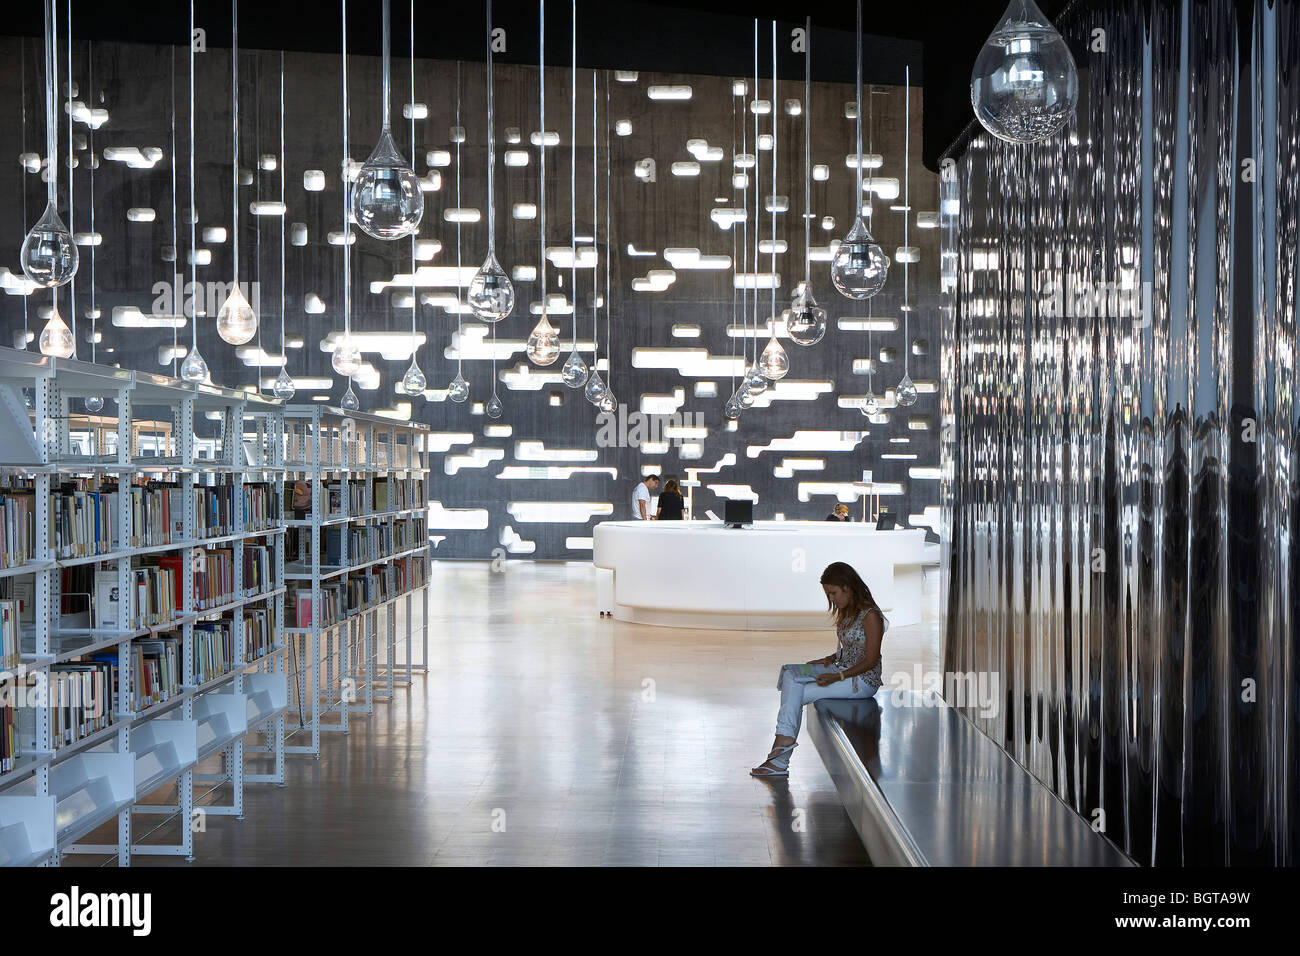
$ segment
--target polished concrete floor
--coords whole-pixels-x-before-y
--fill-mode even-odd
[[[601,620],[594,611],[594,571],[586,564],[535,564],[518,560],[495,574],[486,563],[436,563],[433,576],[428,673],[365,716],[354,716],[350,734],[324,734],[321,758],[289,756],[287,786],[247,785],[244,820],[213,816],[195,840],[196,865],[862,865],[870,863],[812,744],[805,739],[793,758],[789,781],[758,781],[747,774],[770,746],[778,698],[774,685],[779,665],[824,655],[834,649],[834,632],[726,632],[656,628]],[[923,624],[886,634],[885,671],[937,666],[938,644],[931,573]],[[177,824],[135,816],[135,838],[154,828],[144,842],[175,842]],[[189,865],[178,859],[136,856],[132,865]],[[104,864],[103,857],[69,856],[66,865]],[[105,828],[86,842],[109,842],[116,830]],[[267,769],[250,758],[249,771]]]

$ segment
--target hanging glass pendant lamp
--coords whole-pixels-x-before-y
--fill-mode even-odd
[[[55,0],[45,0],[45,19],[44,52],[46,76],[46,155],[47,207],[21,243],[20,261],[23,272],[31,281],[43,288],[53,288],[70,282],[78,269],[79,253],[69,230],[57,212],[57,124],[55,103],[57,92],[57,42],[55,34]],[[57,308],[50,318],[57,316]]]
[[[359,409],[359,401],[353,389],[352,377],[361,369],[361,352],[351,335],[352,296],[351,291],[351,228],[353,220],[349,207],[349,191],[346,184],[346,174],[350,164],[347,59],[347,0],[341,0],[342,34],[341,75],[342,134],[343,208],[343,231],[344,328],[342,338],[335,344],[331,358],[331,364],[335,372],[350,379],[340,406],[351,411]],[[385,31],[387,28],[387,13],[385,0]]]
[[[38,342],[39,351],[45,355],[61,358],[69,358],[74,354],[75,342],[72,332],[58,311],[57,302],[51,305],[50,315],[40,334]]]
[[[904,335],[903,347],[904,361],[904,374],[896,388],[896,405],[908,408],[917,402],[918,392],[909,375],[911,345],[909,323],[913,307],[908,300],[908,265],[911,257],[908,239],[911,213],[910,200],[910,67],[905,69],[904,93],[905,97],[905,153],[904,176],[904,237],[903,246],[907,253],[903,258],[903,303],[900,309],[903,317]]]
[[[457,375],[450,384],[448,388],[448,396],[452,402],[463,403],[468,399],[470,391],[469,383],[465,379],[459,370]]]
[[[272,385],[272,392],[275,397],[284,401],[291,400],[296,392],[296,384],[287,371],[287,353],[285,329],[285,318],[287,302],[287,278],[285,253],[286,245],[286,215],[280,215],[280,268],[281,304],[280,336],[282,363],[276,378]],[[286,201],[286,163],[285,140],[284,79],[284,54],[281,50],[280,59],[279,92],[280,120],[280,154],[278,160],[280,175],[280,200],[282,207]]]
[[[565,385],[571,388],[579,388],[587,385],[585,394],[588,401],[595,405],[599,404],[604,387],[598,375],[591,372],[578,351],[577,330],[578,310],[577,306],[576,191],[576,78],[577,72],[576,49],[576,0],[571,0],[572,16],[571,114],[570,209],[571,231],[571,272],[570,295],[572,299],[572,345],[571,352],[562,370],[562,379]]]
[[[1078,94],[1078,72],[1071,53],[1063,38],[1032,0],[1011,0],[1002,18],[982,47],[972,71],[970,94],[975,115],[983,127],[999,139],[1013,143],[1040,142],[1056,135],[1075,113]]]
[[[471,281],[468,294],[468,300],[474,315],[484,321],[494,323],[508,317],[514,308],[515,296],[513,284],[497,260],[495,250],[495,212],[494,191],[495,159],[493,59],[492,38],[492,2],[488,0],[486,5],[487,63],[487,130],[488,152],[487,191],[489,242],[488,255]]]
[[[811,19],[806,17],[805,32],[805,95],[803,108],[804,128],[804,189],[805,279],[797,287],[785,319],[787,334],[795,344],[806,347],[817,344],[825,335],[827,318],[825,310],[820,307],[813,296],[811,277],[810,241],[811,233],[811,103]]]
[[[415,280],[417,256],[417,239],[413,232],[410,238],[410,251],[412,283],[410,292],[411,298],[411,362],[398,386],[398,391],[411,396],[422,394],[427,385],[427,378],[419,366],[417,356],[419,342],[417,337],[416,324],[419,302]],[[414,0],[410,0],[410,19],[409,23],[410,53],[409,60],[410,102],[415,103],[414,36]],[[414,109],[409,121],[412,156],[415,152],[415,126]]]
[[[858,0],[856,33],[857,49],[857,100],[856,121],[857,153],[854,220],[849,232],[842,241],[832,261],[831,273],[832,281],[838,291],[846,297],[858,300],[872,297],[882,289],[886,281],[889,265],[888,258],[872,237],[862,218],[863,189],[862,184],[862,171],[864,163],[862,148],[862,5]]]
[[[743,407],[740,402],[739,395],[739,390],[736,390],[724,405],[724,416],[729,420],[737,420],[740,416]]]
[[[776,221],[776,200],[778,153],[778,112],[774,105],[779,102],[777,95],[777,60],[776,21],[772,20],[772,82],[771,86],[772,146],[771,181],[772,185],[771,216],[771,254],[770,271],[773,278],[771,289],[771,315],[768,321],[769,340],[762,353],[758,365],[763,377],[773,382],[785,377],[789,370],[789,360],[787,354],[776,337],[776,252],[777,244]]]
[[[234,279],[230,293],[218,310],[216,328],[221,339],[231,345],[244,345],[253,338],[257,330],[257,317],[242,291],[239,282],[239,205],[238,198],[239,174],[238,149],[239,145],[238,76],[238,0],[231,0],[232,24],[232,237],[233,269]]]
[[[286,401],[292,399],[296,392],[296,385],[293,379],[288,373],[285,367],[282,365],[272,387],[272,393],[277,398]]]
[[[560,353],[558,331],[549,323],[547,282],[545,177],[546,157],[545,90],[544,69],[544,45],[545,29],[544,12],[545,0],[539,0],[539,101],[541,133],[539,137],[539,181],[540,275],[541,315],[526,342],[526,353],[531,361],[537,366],[549,366],[557,360]]]
[[[424,198],[417,176],[395,145],[390,129],[390,0],[382,0],[382,109],[383,123],[377,144],[363,165],[351,190],[351,210],[358,227],[373,239],[393,240],[412,235],[419,227],[424,211]]]
[[[357,411],[360,407],[359,399],[355,392],[351,380],[348,387],[340,402],[340,407],[345,410],[350,411]]]

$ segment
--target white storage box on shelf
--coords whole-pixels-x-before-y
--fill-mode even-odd
[[[197,760],[201,761],[221,750],[228,744],[243,737],[249,728],[247,716],[247,698],[243,693],[215,692],[200,696],[194,703],[194,713],[197,723]]]
[[[56,802],[54,796],[34,796],[0,795],[0,866],[31,866],[43,864],[56,849]]]
[[[128,753],[84,752],[53,766],[49,773],[49,787],[57,802],[57,843],[61,849],[79,839],[100,825],[112,819],[136,801],[134,754]]]
[[[247,724],[249,728],[254,728],[284,712],[287,707],[287,675],[278,673],[257,673],[244,678],[244,690],[247,697]]]
[[[136,789],[138,798],[143,798],[193,766],[197,759],[197,721],[184,719],[159,719],[145,722],[132,732],[132,753],[136,758]]]

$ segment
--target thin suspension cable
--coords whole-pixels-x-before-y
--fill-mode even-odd
[[[181,278],[180,268],[177,199],[178,199],[176,169],[177,162],[176,139],[176,90],[175,86],[176,68],[174,45],[170,53],[171,65],[171,113],[170,122],[171,180],[172,218],[173,281]],[[178,331],[175,321],[173,323],[172,376],[177,377]],[[93,156],[93,127],[91,131],[92,175],[91,183],[93,193],[93,173],[94,167]],[[92,323],[92,344],[94,327]],[[175,301],[175,291],[172,299]]]
[[[347,68],[347,0],[341,0],[342,16],[342,137],[343,157],[342,172],[343,178],[342,191],[343,239],[344,263],[344,316],[345,328],[344,341],[350,343],[351,309],[351,281],[350,266],[351,220],[349,212],[351,186],[348,181],[350,163],[348,127],[349,126]]]
[[[803,114],[804,118],[804,180],[805,270],[805,291],[811,293],[810,227],[811,217],[810,185],[811,181],[811,18],[806,16],[805,27],[805,98]]]
[[[753,308],[753,360],[756,365],[758,358],[757,334],[759,307],[758,303],[759,295],[757,280],[760,259],[761,231],[761,155],[759,115],[756,106],[760,88],[758,64],[758,18],[753,20],[754,102],[751,107],[754,121],[754,202],[755,220],[753,251],[753,279],[754,285]]]
[[[21,152],[26,155],[26,80],[25,55],[26,43],[19,41],[20,55],[20,101],[21,119],[20,130]],[[27,350],[30,335],[28,306],[28,294],[23,294],[22,299],[24,334],[22,349]],[[25,227],[27,220],[26,180],[24,175],[22,183],[21,196],[23,223]]]
[[[44,46],[46,89],[46,146],[47,168],[47,201],[52,206],[57,207],[57,133],[55,101],[56,97],[57,75],[56,9],[55,0],[47,0],[45,8],[45,31]]]
[[[768,320],[771,341],[775,341],[776,298],[777,294],[776,247],[776,198],[778,155],[777,130],[778,123],[777,98],[777,62],[776,39],[776,21],[772,20],[772,75],[770,113],[772,120],[772,154],[771,173],[772,191],[768,201],[771,208],[771,237],[772,245],[770,251],[771,291],[771,314]]]
[[[737,255],[737,232],[733,225],[731,230],[732,248],[733,283],[732,288],[732,319],[731,323],[733,332],[737,323],[737,304],[736,283],[735,279],[739,270]],[[733,90],[732,102],[733,106],[732,151],[733,158],[732,169],[732,198],[734,203],[736,189],[734,179],[736,166],[737,126],[737,120],[736,97]],[[732,396],[735,392],[735,380],[734,361],[736,353],[736,337],[731,335],[731,372]]]
[[[545,42],[545,0],[539,0],[539,105],[540,121],[539,144],[539,192],[540,262],[539,272],[540,280],[541,320],[549,323],[548,319],[546,239],[546,159],[545,82],[544,52]]]
[[[89,315],[91,323],[90,335],[91,353],[91,363],[95,364],[96,352],[96,333],[95,264],[96,260],[95,243],[94,171],[95,173],[94,130],[93,125],[88,131],[89,199],[89,227],[92,240],[90,248],[90,304]],[[87,54],[87,82],[93,104],[93,41],[88,41]],[[173,325],[173,334],[175,337],[175,330]]]
[[[909,221],[912,215],[910,204],[910,66],[906,66],[904,91],[905,101],[905,154],[904,177],[904,247],[909,247]],[[908,296],[908,266],[910,251],[903,261],[904,285],[903,301],[904,305],[904,379],[909,377],[909,358],[910,352],[909,321],[911,306]]]
[[[745,171],[741,190],[743,207],[741,260],[737,267],[737,273],[741,280],[741,326],[738,330],[742,349],[742,385],[744,372],[748,367],[748,345],[747,336],[749,317],[748,290],[749,283],[744,277],[749,263],[749,195],[750,175]],[[748,156],[748,120],[744,112],[747,100],[742,97],[741,106],[740,125],[742,150],[741,155]],[[748,86],[747,78],[743,83]],[[750,168],[754,168],[751,160]]]
[[[284,50],[280,54],[279,99],[280,123],[280,202],[282,207],[280,237],[280,275],[281,285],[280,308],[280,351],[282,362],[282,368],[287,368],[287,352],[285,330],[287,303],[286,238],[285,220],[287,219],[286,167],[287,157],[285,143]]]
[[[415,68],[414,45],[414,0],[410,0],[409,22],[410,44],[410,101],[411,105],[409,125],[412,163],[414,160],[416,147],[415,126]],[[410,238],[411,260],[411,327],[412,361],[416,360],[417,344],[417,317],[418,305],[416,277],[417,230],[413,231]],[[491,178],[489,174],[489,221],[491,224]],[[491,98],[489,81],[489,112]],[[492,138],[489,122],[489,140]]]
[[[857,162],[856,167],[855,218],[860,217],[862,201],[862,166],[863,162],[862,143],[862,1],[857,0],[856,9],[856,137]]]
[[[254,281],[251,286],[252,297],[249,301],[257,315],[262,315],[261,292],[261,271],[263,262],[261,254],[262,240],[262,227],[261,216],[254,219],[255,231],[255,258]],[[254,169],[257,169],[257,164],[261,155],[261,98],[255,95],[254,134]],[[259,321],[257,327],[257,345],[259,356],[255,379],[258,393],[261,394],[262,364],[265,351],[263,347],[263,323]],[[252,87],[255,92],[260,90],[261,70],[260,58],[255,57],[253,65],[254,79]],[[254,180],[255,202],[261,204],[263,192],[262,176],[256,175]]]
[[[576,90],[577,68],[576,51],[577,47],[576,0],[571,0],[572,20],[572,54],[571,77],[571,143],[570,182],[571,256],[571,284],[570,295],[572,299],[572,333],[573,351],[577,352],[577,318],[578,314],[576,272]]]
[[[461,238],[462,234],[461,223],[462,216],[458,214],[456,225],[457,270],[456,277],[457,351],[458,376],[461,375],[463,365],[462,358],[464,347],[462,332],[462,316],[461,312],[462,300],[462,248]],[[464,137],[461,127],[461,66],[458,60],[456,76],[456,102],[455,125],[457,129],[456,144],[456,205],[458,210],[462,209],[461,190],[461,143]]]
[[[593,200],[592,213],[592,252],[599,258],[597,228],[599,208],[598,201],[598,185],[599,179],[597,169],[598,158],[597,141],[597,72],[592,69],[592,196]],[[593,263],[592,313],[593,323],[593,371],[599,360],[598,319],[598,291],[599,273]],[[575,287],[575,310],[576,308],[576,285]],[[606,353],[609,354],[607,341]]]
[[[189,74],[189,128],[190,140],[189,163],[189,206],[190,244],[189,255],[191,279],[190,320],[192,333],[191,354],[197,353],[197,321],[198,317],[196,236],[195,167],[195,79],[194,34],[195,27],[194,0],[190,0],[190,31],[188,40],[190,68]]]
[[[73,87],[72,72],[72,11],[71,0],[67,0],[67,16],[66,20],[67,40],[67,92],[68,114],[68,194],[69,200],[67,225],[70,233],[75,237],[75,203],[74,198],[75,176],[75,151],[73,139],[73,119],[71,105]],[[77,354],[76,332],[77,328],[76,292],[76,273],[74,272],[69,282],[69,296],[70,328],[73,339],[73,359]]]
[[[239,129],[238,45],[238,0],[231,0],[232,16],[232,188],[233,278],[238,290],[240,262],[239,257],[238,170]]]
[[[495,158],[493,58],[492,39],[492,1],[486,0],[486,20],[487,108],[488,177],[487,186],[489,241],[489,253],[495,255],[495,213],[494,192]]]
[[[382,0],[382,113],[384,129],[389,129],[390,125],[391,78],[390,69],[390,0]]]
[[[612,345],[610,311],[612,307],[611,290],[611,275],[614,256],[611,227],[611,176],[610,103],[610,88],[609,71],[606,69],[604,78],[606,110],[605,117],[605,228],[604,234],[606,247],[605,294],[606,346],[607,366],[605,383],[613,392],[610,383],[612,376]]]

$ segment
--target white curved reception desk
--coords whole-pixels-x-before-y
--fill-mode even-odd
[[[616,620],[663,626],[749,630],[815,629],[828,627],[827,602],[819,581],[822,570],[833,561],[847,561],[862,576],[893,626],[920,623],[924,530],[879,531],[865,524],[802,521],[756,522],[751,528],[731,529],[719,522],[657,521],[602,522],[595,526],[593,562],[598,570],[598,611],[612,611]]]

